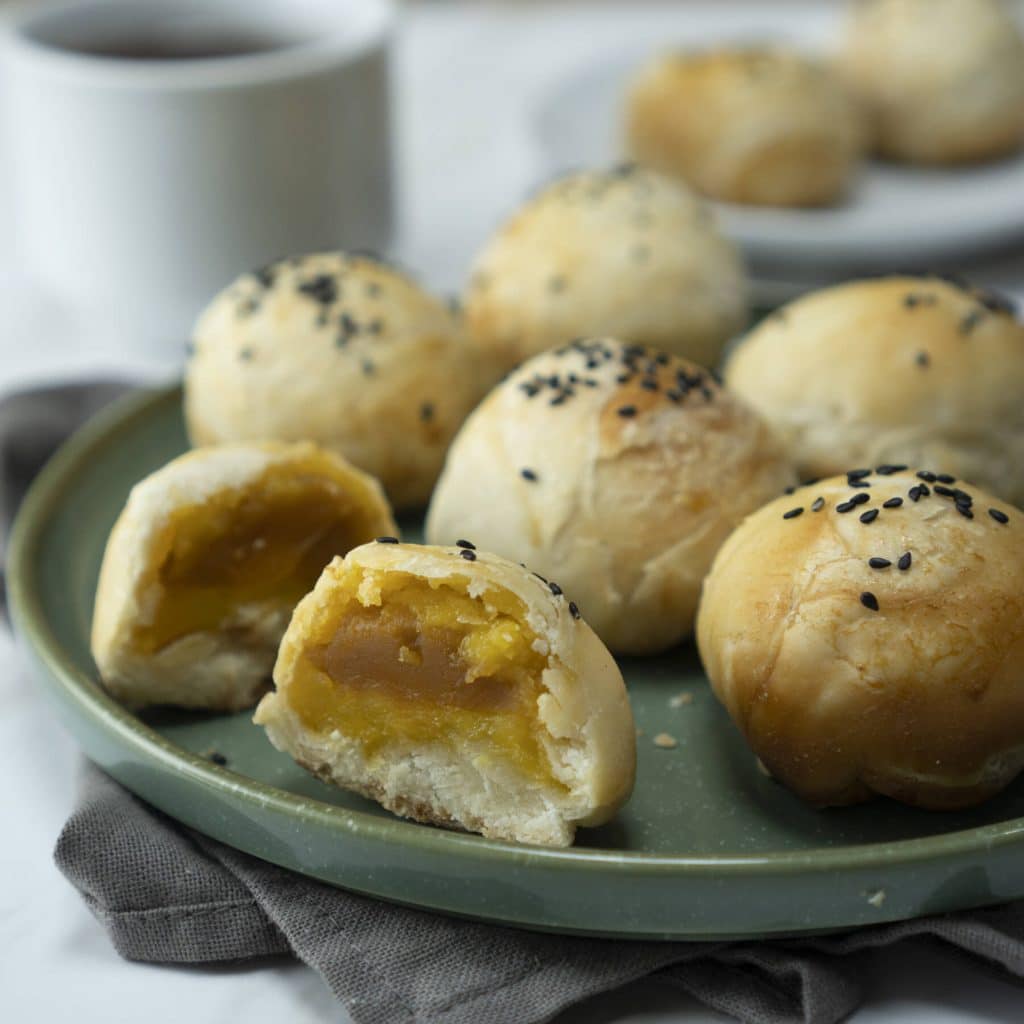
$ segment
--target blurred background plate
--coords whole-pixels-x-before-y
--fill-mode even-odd
[[[819,209],[756,208],[713,202],[725,231],[741,245],[757,277],[786,282],[785,268],[792,269],[793,291],[818,283],[824,274],[865,272],[956,263],[962,267],[965,260],[1024,240],[1024,152],[1003,161],[962,168],[916,168],[869,161],[844,205]],[[584,166],[624,160],[622,105],[625,88],[633,73],[652,55],[673,47],[667,42],[660,47],[621,52],[583,66],[551,87],[535,108],[532,125],[548,176]]]
[[[99,685],[88,647],[93,597],[105,540],[132,484],[186,449],[179,389],[129,397],[99,416],[56,455],[25,500],[10,547],[9,592],[15,623],[36,664],[39,684],[90,758],[135,793],[187,825],[266,860],[346,888],[400,902],[523,927],[639,938],[693,939],[797,933],[863,925],[1009,900],[1024,895],[1024,779],[981,808],[950,814],[928,813],[883,800],[843,810],[814,811],[764,775],[708,687],[692,645],[659,657],[622,661],[639,734],[637,790],[623,812],[600,829],[581,830],[576,848],[556,850],[510,844],[399,820],[367,800],[320,783],[272,747],[248,714],[214,715],[164,710],[136,716],[112,700]],[[223,768],[210,761],[214,751],[227,758]],[[45,771],[48,751],[40,749],[38,770]],[[405,535],[416,538],[419,524],[411,522]],[[676,744],[653,742],[663,732]]]

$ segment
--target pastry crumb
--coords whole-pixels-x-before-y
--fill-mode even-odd
[[[669,701],[669,707],[676,708],[686,705],[692,704],[694,699],[693,694],[688,692],[684,692],[673,696]]]
[[[678,744],[676,739],[668,733],[663,732],[656,735],[653,739],[653,743],[657,746],[664,749],[670,749],[675,748]]]
[[[867,897],[867,902],[874,907],[879,908],[882,906],[886,898],[886,891],[883,889],[878,889],[870,892]]]

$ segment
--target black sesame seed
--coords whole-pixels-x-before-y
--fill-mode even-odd
[[[910,568],[912,561],[912,557],[911,552],[908,551],[900,556],[897,563],[898,567],[901,571],[905,571]]]
[[[936,483],[933,488],[935,494],[945,497],[955,497],[955,490],[942,484]]]
[[[928,368],[930,364],[930,357],[928,353],[924,351],[919,351],[915,357],[915,363],[921,368]]]
[[[821,510],[824,506],[825,502],[824,498],[819,496],[815,500],[810,507],[812,512],[817,512]]]
[[[876,520],[879,514],[879,509],[870,509],[861,514],[859,518],[861,523],[869,524]]]
[[[876,596],[870,592],[863,592],[860,596],[860,601],[864,607],[874,611],[879,611],[879,604]]]
[[[916,476],[920,479],[930,483],[936,482],[937,478],[936,474],[926,470],[921,470],[916,473]]]
[[[351,336],[359,333],[359,326],[352,316],[347,312],[342,314],[339,320],[339,324],[342,331],[346,336]]]
[[[400,540],[396,537],[392,536],[381,536],[376,538],[376,543],[389,544],[398,544]]]
[[[851,501],[847,501],[836,505],[836,511],[841,514],[847,513],[852,511],[857,507],[855,503]]]
[[[960,333],[968,337],[984,318],[985,314],[982,310],[971,310],[961,321],[959,327]]]
[[[1001,524],[1006,524],[1009,522],[1009,518],[1006,513],[994,508],[989,508],[988,513],[992,519]]]
[[[974,514],[972,510],[969,506],[958,503],[955,506],[956,510],[964,517],[970,519],[974,519]]]
[[[646,390],[651,391],[657,391],[659,387],[658,382],[655,378],[644,378],[641,382],[641,387]]]
[[[219,766],[224,766],[228,764],[228,757],[217,751],[212,751],[209,755],[210,761]]]
[[[908,492],[908,497],[916,504],[922,496],[922,485],[913,485]]]
[[[883,502],[883,507],[888,509],[900,507],[903,503],[903,498],[897,496],[889,499]]]
[[[361,367],[364,375],[371,376],[376,372],[376,366],[371,360],[364,360]]]
[[[578,620],[582,617],[579,609],[575,602],[569,601],[568,609],[573,619]]]
[[[848,480],[847,485],[852,488],[869,488],[871,485],[871,481],[865,480],[856,479],[852,480]]]
[[[627,418],[631,418],[637,416],[637,410],[635,406],[631,405],[625,405],[627,406],[622,406],[617,409],[617,413],[620,417]]]
[[[937,482],[945,484],[952,484],[956,482],[956,478],[949,474],[937,474],[935,478]]]
[[[804,511],[803,507],[796,507],[783,514],[783,519],[793,519],[801,515]]]
[[[907,470],[909,466],[897,464],[884,464],[875,468],[875,472],[880,475],[890,475]]]
[[[550,582],[547,579],[547,578],[538,573],[534,571],[532,575],[539,579],[546,585]]]
[[[785,488],[783,493],[786,495],[790,495],[794,493],[797,488],[794,484]]]
[[[684,396],[683,393],[674,389],[666,392],[666,397],[675,404],[681,402]]]
[[[276,269],[272,264],[253,271],[253,275],[263,288],[270,288],[274,282],[276,274]]]
[[[476,560],[477,557],[474,551],[469,549],[461,549],[458,554],[464,559],[471,562]]]
[[[563,592],[561,587],[557,583],[553,582],[549,582],[548,585],[549,589],[553,595],[557,596],[562,595]]]
[[[968,505],[973,504],[973,497],[968,493],[958,488],[953,490],[953,496],[957,503],[967,504]]]
[[[883,557],[871,557],[868,561],[869,566],[873,569],[879,570],[888,568],[892,565],[891,561]]]
[[[855,506],[867,503],[870,499],[870,495],[862,492],[852,495],[849,501]]]
[[[254,357],[254,349],[247,347],[240,350],[238,355],[240,360],[246,362],[252,361]]]
[[[871,475],[871,469],[868,468],[864,469],[857,469],[848,471],[846,475],[847,475],[848,480],[857,480],[862,479]]]
[[[456,542],[456,546],[464,549],[471,550],[475,550],[476,548],[475,544],[467,540],[463,539],[458,539]]]
[[[538,475],[533,469],[527,468],[522,468],[520,471],[520,476],[525,480],[531,482],[536,482],[538,479]]]
[[[983,307],[991,312],[999,314],[1012,315],[1016,315],[1016,306],[1010,299],[998,293],[988,290],[983,291],[976,291],[976,298]]]
[[[298,287],[299,292],[324,305],[329,305],[336,301],[338,293],[337,283],[333,275],[321,274],[306,282],[301,283]]]
[[[433,403],[429,402],[424,402],[420,408],[420,419],[424,422],[428,422],[432,420],[434,416],[435,410]]]

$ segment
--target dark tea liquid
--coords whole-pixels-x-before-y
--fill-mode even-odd
[[[266,36],[240,35],[212,35],[194,38],[178,37],[130,37],[93,42],[83,42],[73,46],[76,51],[87,55],[113,59],[166,61],[225,58],[264,53],[288,46],[287,42]]]

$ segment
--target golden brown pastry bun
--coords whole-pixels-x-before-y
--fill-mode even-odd
[[[471,416],[453,444],[428,513],[427,537],[433,543],[449,543],[464,536],[565,584],[600,637],[616,653],[650,653],[670,647],[691,632],[701,583],[720,544],[742,517],[795,481],[795,474],[768,426],[741,400],[721,388],[707,371],[680,359],[610,338],[578,342],[532,359],[497,387]]]
[[[467,327],[478,346],[509,368],[531,356],[584,335],[613,335],[628,342],[651,345],[713,367],[724,343],[745,325],[747,316],[746,280],[737,250],[716,230],[706,206],[682,183],[627,164],[616,169],[575,174],[553,183],[525,204],[486,245],[476,262],[464,300]]]
[[[843,46],[842,64],[845,75],[864,102],[872,122],[877,152],[889,158],[924,163],[953,163],[990,159],[1018,149],[1024,141],[1024,39],[1013,17],[998,0],[866,0],[853,6]]]
[[[683,178],[707,196],[735,203],[786,206],[819,206],[841,200],[854,175],[865,144],[865,128],[861,111],[838,77],[821,64],[786,51],[763,48],[668,54],[644,66],[632,83],[627,98],[627,135],[630,154],[641,163]]]
[[[251,705],[267,687],[279,642],[295,604],[313,585],[330,558],[381,534],[397,531],[378,483],[337,456],[307,444],[265,443],[199,449],[178,458],[136,484],[108,539],[96,594],[92,632],[92,652],[106,689],[129,705],[164,704],[231,711]]]
[[[726,368],[726,382],[775,426],[804,478],[830,475],[851,466],[890,462],[941,466],[1019,505],[1024,501],[1024,326],[1014,318],[1012,306],[996,295],[936,277],[895,276],[833,286],[798,299],[761,323],[739,344]]]
[[[378,478],[396,507],[425,505],[442,464],[446,447],[462,421],[501,372],[486,368],[465,338],[455,314],[404,275],[374,260],[340,253],[322,253],[286,260],[242,277],[216,297],[198,321],[185,381],[187,427],[194,444],[205,445],[243,440],[309,440],[331,449]]]
[[[748,518],[723,546],[706,581],[697,624],[698,647],[713,689],[771,775],[817,806],[850,804],[880,793],[917,806],[940,809],[963,807],[982,801],[1007,785],[1024,766],[1024,513],[975,488],[934,473],[913,473],[888,466],[818,482],[772,502]]]
[[[276,690],[262,699],[255,716],[274,744],[322,779],[366,795],[396,813],[419,820],[464,828],[494,838],[558,846],[571,844],[576,827],[605,822],[631,794],[635,770],[635,729],[623,681],[613,659],[562,592],[518,565],[463,544],[452,548],[373,542],[333,561],[294,613],[274,671]]]

